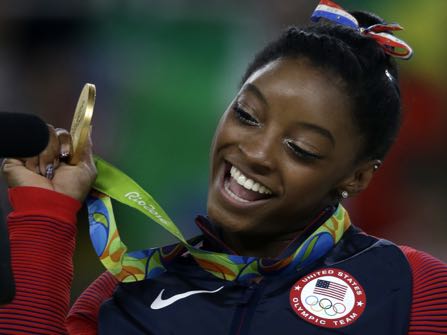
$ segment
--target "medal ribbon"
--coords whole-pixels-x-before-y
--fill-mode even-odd
[[[133,282],[155,277],[166,270],[172,260],[180,254],[188,251],[201,268],[222,279],[232,281],[241,281],[255,276],[266,275],[279,271],[296,271],[326,254],[340,239],[351,223],[347,212],[340,204],[333,214],[322,224],[288,257],[278,260],[232,255],[200,249],[194,246],[194,241],[187,241],[178,228],[161,207],[147,192],[128,176],[99,157],[94,157],[98,174],[91,193],[86,200],[88,211],[90,230],[90,237],[96,252],[104,266],[121,282]],[[140,251],[128,252],[127,247],[120,238],[114,217],[111,199],[118,201],[139,211],[161,226],[178,239],[181,243],[159,248],[152,248]]]

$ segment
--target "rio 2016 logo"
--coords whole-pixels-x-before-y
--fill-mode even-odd
[[[145,210],[155,217],[161,222],[166,225],[167,224],[169,224],[169,221],[164,218],[163,216],[158,213],[155,207],[151,204],[144,201],[142,195],[141,197],[140,193],[133,191],[135,192],[129,192],[124,195],[124,197],[136,203],[137,205]]]

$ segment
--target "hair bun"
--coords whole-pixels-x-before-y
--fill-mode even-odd
[[[378,24],[385,24],[386,22],[385,20],[373,13],[365,11],[350,11],[349,13],[356,18],[361,28],[366,28],[373,25]]]
[[[373,13],[365,11],[350,11],[349,13],[355,17],[359,23],[359,27],[363,28],[367,28],[373,25],[378,24],[386,24],[386,21],[377,15]],[[397,80],[399,76],[397,68],[397,64],[394,58],[388,54],[382,52],[378,53],[383,56],[377,56],[379,55],[368,50],[365,60],[370,60],[373,62],[379,62],[379,59],[383,59],[385,62],[385,67],[393,77]],[[375,50],[381,50],[382,48],[377,42]],[[393,35],[391,31],[386,33]],[[373,54],[377,55],[376,57],[372,57]]]

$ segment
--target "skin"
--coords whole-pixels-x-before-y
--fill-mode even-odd
[[[237,96],[222,117],[216,131],[211,150],[211,169],[208,202],[208,214],[212,221],[222,228],[224,240],[233,250],[242,255],[275,256],[313,220],[322,209],[338,201],[340,192],[345,189],[351,197],[366,188],[372,177],[376,161],[356,162],[356,156],[361,147],[362,139],[351,119],[350,101],[336,77],[316,68],[304,59],[280,59],[268,64],[251,75],[244,84]],[[267,186],[274,194],[268,199],[248,205],[239,204],[226,197],[222,185],[222,180],[228,168],[226,162],[236,167],[249,177]],[[290,149],[290,142],[302,149],[320,158],[311,158]],[[237,117],[236,107],[242,110],[247,121]],[[308,125],[316,126],[326,131],[318,131]],[[333,141],[321,133],[330,133]]]
[[[314,67],[304,59],[280,59],[267,64],[249,77],[232,103],[223,115],[217,128],[211,149],[211,168],[208,199],[208,215],[211,221],[221,228],[225,242],[238,254],[263,257],[274,257],[314,219],[322,209],[339,201],[339,193],[346,189],[351,197],[366,188],[372,177],[376,161],[357,162],[355,158],[361,147],[361,137],[351,119],[350,102],[338,78]],[[83,201],[96,177],[90,142],[86,147],[81,160],[75,167],[59,161],[60,154],[72,152],[71,138],[66,130],[50,127],[50,141],[47,148],[39,156],[27,159],[5,159],[2,170],[10,187],[31,186],[49,189]],[[223,183],[232,164],[249,177],[269,188],[274,193],[266,199],[249,203],[242,203],[232,200],[223,188]],[[53,176],[46,176],[47,167],[51,163],[55,168]]]
[[[3,161],[2,172],[7,182],[9,187],[18,187],[23,186],[38,187],[58,192],[73,198],[81,202],[85,199],[96,177],[96,168],[93,161],[91,136],[85,148],[81,159],[77,165],[69,165],[59,158],[69,156],[73,151],[71,136],[67,130],[53,127],[49,125],[50,138],[46,149],[37,156],[26,159],[18,159],[8,158]],[[53,166],[54,172],[52,175],[47,175],[47,166]]]

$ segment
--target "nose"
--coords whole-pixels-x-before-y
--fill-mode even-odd
[[[258,134],[251,136],[247,137],[238,146],[240,151],[243,155],[245,159],[248,168],[251,168],[253,172],[260,174],[267,174],[274,169],[275,153],[275,143],[273,138],[265,135],[266,134]]]

